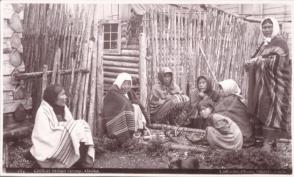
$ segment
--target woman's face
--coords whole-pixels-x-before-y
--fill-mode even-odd
[[[266,23],[262,25],[262,31],[264,36],[267,37],[271,37],[273,30],[273,24],[269,23]]]
[[[198,89],[202,92],[204,92],[207,88],[207,83],[206,79],[202,78],[200,78],[198,82]]]
[[[65,92],[64,88],[58,95],[57,97],[56,104],[56,105],[61,106],[65,106],[66,104],[67,97],[65,93]]]
[[[201,117],[205,119],[207,119],[212,112],[212,109],[209,107],[201,107],[200,112]]]
[[[172,79],[172,74],[170,73],[165,73],[163,76],[163,81],[165,86],[170,86]]]
[[[130,91],[131,87],[131,81],[127,80],[126,80],[122,83],[121,88],[121,89],[124,94]]]

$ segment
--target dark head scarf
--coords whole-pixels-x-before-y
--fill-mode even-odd
[[[198,91],[199,89],[198,84],[200,79],[202,79],[206,80],[207,86],[206,90],[203,92],[210,96],[212,93],[213,89],[212,85],[212,81],[207,77],[202,75],[203,76],[199,76],[197,79],[197,84],[196,82],[197,86],[196,84]]]
[[[44,100],[52,107],[55,113],[58,120],[59,121],[64,121],[65,110],[64,106],[60,106],[56,104],[57,99],[58,95],[63,89],[63,87],[61,85],[57,84],[53,85],[50,85],[46,88],[44,92],[43,99]]]

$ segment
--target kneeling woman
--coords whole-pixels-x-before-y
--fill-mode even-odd
[[[206,138],[208,142],[211,146],[217,146],[226,149],[236,150],[237,149],[241,149],[243,144],[243,136],[241,131],[237,124],[229,118],[225,116],[215,113],[213,113],[214,109],[213,102],[209,99],[205,99],[199,103],[199,107],[200,115],[204,118],[208,120],[208,126],[206,129]]]
[[[104,103],[102,113],[102,115],[105,121],[107,133],[110,138],[116,138],[121,144],[125,142],[133,136],[134,132],[145,129],[146,127],[146,122],[145,117],[142,111],[144,111],[143,107],[139,103],[139,102],[134,93],[131,89],[132,83],[132,79],[130,74],[126,73],[120,73],[117,77],[110,90],[107,94],[104,99]]]
[[[95,153],[93,140],[90,128],[86,121],[82,120],[74,120],[70,111],[66,105],[66,96],[63,87],[59,85],[49,85],[44,92],[43,99],[37,111],[34,127],[32,133],[32,141],[33,145],[30,150],[31,153],[41,168],[68,168],[70,167],[79,160],[81,167],[89,168],[93,166],[94,157]]]
[[[158,74],[159,83],[154,86],[152,90],[152,94],[150,103],[151,115],[152,121],[158,123],[168,123],[173,124],[184,125],[189,122],[186,122],[189,106],[190,101],[189,97],[183,94],[178,85],[174,82],[173,78],[173,74],[170,68],[164,67]]]

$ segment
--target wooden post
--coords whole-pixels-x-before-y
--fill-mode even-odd
[[[143,33],[140,34],[140,53],[139,70],[140,88],[140,101],[142,105],[146,108],[148,104],[147,103],[147,73],[146,56],[146,49],[147,45],[146,40],[146,33],[144,30]],[[148,118],[149,120],[149,117]]]
[[[43,95],[43,94],[47,86],[47,72],[48,66],[46,65],[44,65],[43,69],[42,84],[42,88],[41,99],[42,101]]]
[[[51,79],[51,84],[55,84],[55,83],[57,76],[58,69],[61,55],[61,50],[62,49],[58,48],[55,54],[53,67],[53,71]]]
[[[96,131],[94,128],[95,127],[94,124],[95,111],[96,91],[96,87],[97,67],[97,47],[98,41],[97,43],[98,33],[98,18],[97,13],[96,11],[97,7],[96,4],[94,8],[93,31],[93,44],[92,63],[91,73],[90,86],[90,101],[89,106],[88,123],[91,129],[92,134],[95,135]]]
[[[98,119],[97,124],[98,131],[97,132],[98,137],[102,137],[103,133],[103,126],[104,128],[103,122],[103,118],[101,115],[102,108],[103,104],[104,86],[103,67],[103,29],[101,24],[99,24],[98,33],[98,49],[97,68],[97,107],[96,107]]]

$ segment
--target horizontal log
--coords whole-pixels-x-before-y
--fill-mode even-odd
[[[8,103],[4,103],[3,106],[3,113],[10,113],[15,112],[15,111],[19,104],[23,104],[24,108],[27,110],[31,109],[32,107],[32,99],[31,97],[28,99],[15,100],[12,102]]]
[[[276,141],[279,143],[291,143],[291,139],[290,139],[281,138]],[[263,141],[264,138],[259,136],[257,136],[256,139],[259,140]]]
[[[203,135],[205,134],[205,130],[191,128],[183,127],[179,127],[170,125],[160,124],[151,124],[147,126],[154,129],[160,129],[158,130],[165,129],[174,130],[183,131],[197,133]]]
[[[14,80],[11,76],[4,76],[3,79],[3,91],[11,91],[15,89],[16,87],[16,85],[18,82]]]
[[[140,53],[139,50],[122,50],[121,53],[121,55],[132,56],[139,56]]]
[[[28,121],[26,121],[19,123],[14,123],[17,125],[7,129],[4,129],[3,133],[3,137],[6,141],[7,140],[11,138],[15,139],[14,138],[16,137],[20,138],[25,137],[30,135],[34,125],[33,123]]]
[[[111,72],[106,72],[105,70],[104,75],[104,77],[116,78],[117,77],[119,73]],[[139,78],[138,74],[130,74],[131,76],[135,78]]]
[[[104,67],[104,71],[108,71],[120,73],[122,72],[126,72],[130,74],[137,74],[139,73],[139,69],[137,68],[124,68],[118,67],[104,66],[103,69]]]
[[[139,68],[139,65],[137,63],[133,63],[120,61],[109,61],[105,60],[104,62],[103,60],[103,65],[106,66],[113,66],[120,67],[135,68]]]
[[[4,104],[8,103],[12,103],[14,101],[13,98],[13,91],[4,91],[3,94],[3,102]]]
[[[17,79],[27,79],[37,77],[41,77],[43,74],[43,72],[34,72],[30,73],[18,73],[13,76]],[[70,69],[66,69],[68,70],[60,70],[60,74],[62,75],[67,74],[71,74],[72,70]],[[87,69],[76,69],[75,72],[78,72],[89,73],[89,70]],[[52,71],[47,71],[47,75],[50,75],[54,72]]]
[[[4,20],[3,29],[3,38],[10,38],[14,32],[13,31],[10,27],[7,20]]]
[[[127,56],[118,56],[108,55],[104,55],[103,58],[104,62],[107,61],[118,61],[123,62],[121,61],[127,62],[138,63],[139,61],[139,57]]]

